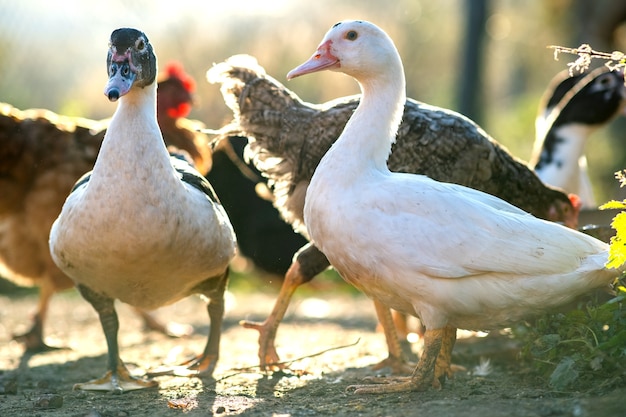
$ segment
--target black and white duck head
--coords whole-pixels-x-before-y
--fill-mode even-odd
[[[146,35],[141,31],[130,28],[120,28],[112,32],[109,43],[109,49],[107,57],[107,68],[109,80],[105,88],[104,93],[110,101],[114,102],[129,92],[133,87],[144,88],[154,84],[157,73],[157,60],[152,47]]]

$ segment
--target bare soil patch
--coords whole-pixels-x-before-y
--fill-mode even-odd
[[[106,345],[96,314],[76,292],[71,291],[53,298],[47,330],[48,343],[70,348],[27,357],[22,355],[22,347],[11,340],[11,335],[26,329],[36,302],[36,295],[0,295],[0,416],[82,417],[171,416],[177,415],[202,416],[414,416],[522,417],[539,416],[623,416],[626,389],[604,381],[580,391],[554,392],[544,379],[518,360],[515,342],[504,336],[472,337],[460,340],[455,348],[454,362],[467,367],[467,372],[460,372],[439,391],[416,392],[392,395],[357,396],[345,390],[349,385],[361,382],[367,376],[383,374],[388,370],[374,372],[370,366],[386,357],[383,333],[376,332],[376,320],[371,302],[364,297],[352,294],[318,294],[318,298],[302,298],[293,303],[286,321],[279,330],[277,344],[282,359],[288,360],[312,354],[333,347],[357,344],[293,362],[285,372],[264,375],[256,369],[239,370],[257,364],[257,333],[238,326],[239,320],[246,318],[262,320],[271,308],[275,292],[235,294],[230,297],[224,325],[220,360],[213,379],[159,377],[160,388],[121,395],[73,391],[72,384],[101,376],[106,366]],[[118,304],[121,325],[119,338],[122,358],[138,373],[164,363],[180,362],[198,352],[205,346],[208,322],[205,305],[199,298],[191,297],[154,313],[160,318],[192,325],[195,331],[188,338],[176,339],[143,330],[139,320],[126,305]],[[420,351],[417,344],[407,348],[413,352]]]

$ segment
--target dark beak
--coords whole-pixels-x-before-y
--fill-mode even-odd
[[[131,68],[129,61],[120,62],[114,61],[110,63],[109,72],[109,80],[104,90],[104,93],[110,101],[114,102],[130,91],[136,77],[136,73]]]

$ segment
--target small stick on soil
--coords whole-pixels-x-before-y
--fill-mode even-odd
[[[360,341],[360,337],[354,342],[349,344],[328,348],[324,350],[311,354],[303,356],[286,361],[276,362],[267,364],[266,367],[280,367],[284,365],[288,365],[301,360],[315,357],[324,354],[328,352],[346,348],[356,346]],[[232,368],[228,371],[238,371],[236,372],[225,376],[215,381],[219,382],[236,375],[247,373],[263,373],[255,370],[257,369],[261,369],[261,364],[247,367],[239,368]]]

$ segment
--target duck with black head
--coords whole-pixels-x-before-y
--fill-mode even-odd
[[[152,309],[172,303],[195,292],[208,298],[208,313],[211,323],[210,333],[203,353],[183,365],[167,370],[162,373],[181,375],[211,375],[219,355],[219,343],[224,309],[223,298],[228,276],[228,266],[235,253],[235,236],[227,216],[207,180],[186,162],[168,155],[156,118],[157,60],[152,46],[144,32],[130,28],[120,28],[111,34],[107,60],[108,81],[104,93],[110,101],[119,101],[93,170],[76,183],[51,230],[49,244],[54,261],[75,283],[81,294],[97,311],[106,337],[108,349],[108,372],[103,378],[75,385],[75,389],[112,391],[116,393],[157,386],[154,380],[131,376],[119,354],[117,335],[119,325],[114,306],[115,299],[146,309]]]

